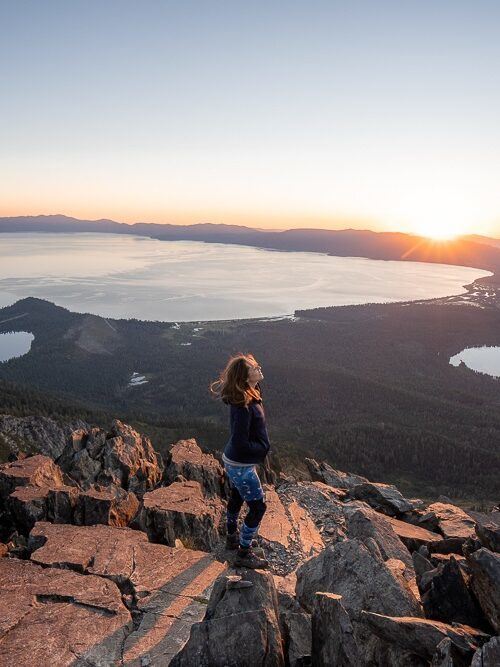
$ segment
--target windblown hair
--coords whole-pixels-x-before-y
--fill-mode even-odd
[[[253,389],[248,383],[248,363],[253,365],[257,363],[252,354],[248,354],[238,353],[230,358],[224,369],[220,374],[218,379],[213,382],[209,385],[209,389],[212,394],[222,399],[223,403],[236,405],[246,407],[253,399],[257,400],[261,400],[261,390],[258,382]]]

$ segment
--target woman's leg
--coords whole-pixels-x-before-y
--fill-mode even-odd
[[[230,535],[236,533],[238,524],[238,517],[244,501],[236,487],[232,483],[230,486],[231,490],[227,505],[227,534]]]
[[[244,520],[240,533],[240,547],[249,548],[257,532],[266,509],[266,505],[264,499],[264,492],[259,478],[255,466],[247,467],[239,467],[227,466],[228,474],[233,485],[237,490],[241,498],[247,503],[249,510]]]

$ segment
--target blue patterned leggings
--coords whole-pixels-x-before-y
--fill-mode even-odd
[[[266,509],[266,504],[264,500],[264,492],[255,466],[235,466],[225,463],[224,467],[230,481],[231,491],[227,507],[227,530],[228,534],[236,533],[239,513],[244,502],[248,504],[249,510],[243,522],[240,533],[239,542],[242,547],[249,547],[258,530],[261,521]]]

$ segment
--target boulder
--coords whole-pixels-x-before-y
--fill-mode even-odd
[[[471,663],[470,667],[498,667],[500,664],[500,636],[496,636],[491,638],[491,639],[475,652]]]
[[[27,535],[36,523],[47,518],[47,499],[49,491],[49,487],[27,486],[20,486],[7,498],[7,507],[18,531],[23,535]]]
[[[101,525],[89,526],[55,525],[48,523],[37,523],[30,535],[31,560],[45,567],[62,568],[106,578],[117,584],[124,595],[131,599],[136,622],[133,630],[124,643],[124,664],[132,666],[146,664],[167,664],[188,638],[191,625],[204,617],[209,592],[215,579],[226,567],[204,552],[149,543],[144,533],[126,528]]]
[[[210,454],[203,453],[194,438],[185,440],[180,440],[173,445],[169,453],[164,475],[164,479],[167,484],[173,483],[179,475],[190,481],[196,481],[200,483],[206,495],[211,496],[224,495],[224,471],[219,462]]]
[[[389,516],[397,516],[413,509],[413,505],[409,500],[405,499],[395,486],[381,483],[364,482],[356,485],[351,489],[350,493],[352,497],[365,502],[374,509]]]
[[[74,520],[77,525],[89,525],[102,524],[114,526],[128,526],[137,514],[139,507],[139,502],[134,493],[115,485],[111,485],[107,487],[92,487],[87,491],[80,493],[74,513]]]
[[[432,659],[440,642],[445,638],[449,638],[463,654],[472,657],[473,652],[489,638],[487,634],[465,625],[451,625],[427,619],[411,617],[393,617],[367,611],[361,611],[361,620],[379,637],[389,643],[393,643],[408,651],[416,654],[427,660]]]
[[[272,575],[267,572],[256,570],[244,570],[244,579],[253,584],[247,588],[229,588],[227,576],[222,574],[216,581],[209,602],[204,620],[192,626],[189,640],[171,662],[171,667],[226,667],[230,665],[241,667],[284,667],[283,644],[278,619],[278,606],[276,592]]]
[[[132,628],[132,620],[129,612],[122,603],[120,591],[114,583],[97,576],[85,576],[65,570],[39,567],[33,563],[12,558],[1,558],[0,564],[0,664],[4,667],[18,667],[25,665],[103,665],[120,664],[123,641]]]
[[[7,555],[9,551],[8,545],[3,543],[0,543],[0,558],[7,556]]]
[[[445,538],[454,539],[464,542],[467,538],[475,536],[475,521],[461,509],[451,504],[437,502],[430,505],[421,516],[419,520],[420,525],[432,531],[441,533]]]
[[[331,593],[319,592],[315,594],[312,618],[312,663],[318,667],[358,667],[363,664],[362,659],[362,652],[357,642],[352,624],[348,614],[342,604],[342,596]]]
[[[353,488],[357,485],[368,481],[366,478],[355,474],[342,472],[331,467],[328,463],[324,462],[318,463],[315,459],[305,458],[305,462],[308,468],[312,480],[320,482],[336,488],[349,490]]]
[[[57,487],[49,488],[47,498],[47,516],[48,520],[57,523],[73,523],[75,510],[81,492],[79,488],[65,485]]]
[[[304,667],[311,664],[311,616],[303,611],[292,612],[280,617],[286,662],[287,666],[292,667]]]
[[[435,567],[430,561],[417,551],[412,553],[412,557],[414,568],[416,575],[417,585],[420,579],[425,573],[434,569]]]
[[[35,455],[0,465],[0,498],[6,499],[17,487],[24,486],[41,487],[60,486],[64,484],[61,471],[51,458],[43,455]]]
[[[428,587],[422,598],[423,605],[426,618],[442,621],[448,623],[459,623],[483,628],[484,623],[481,611],[476,601],[469,590],[469,576],[453,557],[448,561],[443,563],[436,569]]]
[[[421,527],[411,524],[393,517],[386,517],[390,522],[395,533],[411,552],[418,550],[423,545],[430,545],[441,541],[442,537],[438,534]]]
[[[472,573],[471,583],[473,591],[487,619],[496,632],[500,634],[500,554],[493,553],[484,547],[467,555],[467,562]]]
[[[445,637],[437,646],[429,667],[469,667],[470,663],[470,652],[464,653],[449,637]]]
[[[476,533],[482,545],[492,551],[500,554],[500,527],[493,523],[482,524],[478,523],[475,528]]]
[[[200,483],[192,481],[177,482],[165,487],[161,487],[144,495],[143,504],[138,523],[142,530],[146,532],[152,541],[175,546],[176,539],[180,539],[185,546],[209,551],[216,546],[219,539],[218,528],[223,510],[222,502],[217,498],[208,498],[204,496]]]
[[[347,534],[349,538],[358,538],[362,540],[373,538],[377,544],[384,560],[397,559],[403,562],[407,568],[404,575],[408,580],[415,579],[415,573],[410,552],[397,535],[389,518],[371,509],[366,505],[358,503],[347,503],[344,508],[347,526]]]
[[[163,463],[159,454],[154,450],[150,440],[119,420],[114,420],[108,433],[98,428],[74,431],[62,454],[57,461],[63,470],[85,490],[97,484],[106,486],[114,484],[134,493],[139,497],[156,487],[161,482],[163,471]]]
[[[342,596],[342,603],[352,622],[357,642],[360,644],[368,638],[366,628],[359,623],[359,613],[364,609],[385,613],[395,613],[402,616],[412,615],[421,617],[422,611],[417,593],[402,574],[406,566],[402,562],[395,559],[384,560],[376,543],[370,538],[364,542],[355,538],[334,544],[326,548],[320,555],[308,560],[297,571],[296,595],[301,605],[308,611],[313,611],[316,592],[324,592],[335,593]]]

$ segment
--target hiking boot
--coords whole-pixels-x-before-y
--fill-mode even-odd
[[[238,549],[239,545],[239,535],[237,532],[232,534],[227,534],[226,539],[226,550],[234,550]],[[252,547],[258,547],[258,541],[254,539],[252,542]]]
[[[244,548],[240,546],[237,552],[234,562],[234,567],[245,567],[251,569],[264,569],[268,567],[269,563],[265,557],[258,555],[252,547]]]

